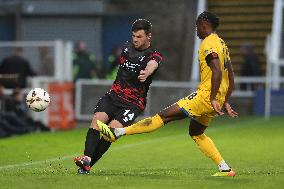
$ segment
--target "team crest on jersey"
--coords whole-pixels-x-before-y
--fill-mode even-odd
[[[140,56],[139,59],[141,63],[145,57],[146,56]]]
[[[126,48],[122,51],[125,53],[128,52],[128,48]]]

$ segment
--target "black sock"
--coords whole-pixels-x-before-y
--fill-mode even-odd
[[[93,156],[92,155],[92,160],[90,164],[90,166],[93,166],[103,155],[109,148],[111,144],[112,143],[105,140],[103,139],[105,138],[101,138],[101,139]]]
[[[87,133],[85,144],[84,156],[85,155],[91,157],[94,155],[100,140],[100,132],[92,128],[89,128],[88,132]]]

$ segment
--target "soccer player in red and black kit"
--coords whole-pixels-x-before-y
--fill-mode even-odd
[[[126,42],[122,49],[119,68],[116,78],[109,91],[99,100],[95,109],[93,119],[92,121],[86,137],[84,155],[75,158],[74,161],[79,168],[78,173],[82,174],[89,173],[90,169],[102,156],[106,152],[112,143],[107,141],[102,137],[100,137],[100,133],[97,124],[97,120],[99,120],[113,128],[121,128],[130,125],[134,121],[136,117],[140,115],[145,108],[147,94],[149,87],[152,82],[152,78],[159,66],[163,58],[161,54],[152,48],[151,43],[151,34],[152,26],[150,22],[144,19],[139,19],[134,22],[132,26],[132,42]]]

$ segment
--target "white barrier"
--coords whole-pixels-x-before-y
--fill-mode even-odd
[[[144,116],[148,116],[155,112],[159,110],[159,108],[154,106],[164,107],[168,104],[174,102],[180,98],[185,96],[195,90],[199,82],[186,82],[164,81],[154,81],[151,86],[148,93],[147,106],[144,112]],[[90,120],[93,113],[93,109],[100,97],[106,93],[110,87],[113,81],[105,80],[96,80],[80,79],[76,82],[75,89],[76,87],[75,106],[75,115],[78,120]],[[236,77],[235,79],[236,89],[233,91],[232,96],[234,98],[252,98],[256,95],[253,90],[240,90],[240,84],[258,84],[263,86],[264,88],[267,81],[265,77]],[[284,78],[280,78],[279,82],[284,83]]]
[[[21,48],[23,57],[27,59],[30,63],[32,68],[35,70],[38,75],[43,75],[53,77],[58,80],[65,80],[72,81],[72,55],[73,47],[72,42],[69,41],[65,42],[61,40],[57,40],[53,41],[4,41],[0,42],[0,58],[1,60],[6,57],[14,53],[16,48]]]

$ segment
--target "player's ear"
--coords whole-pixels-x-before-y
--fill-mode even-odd
[[[149,33],[147,35],[148,40],[151,40],[152,35],[153,34]]]

